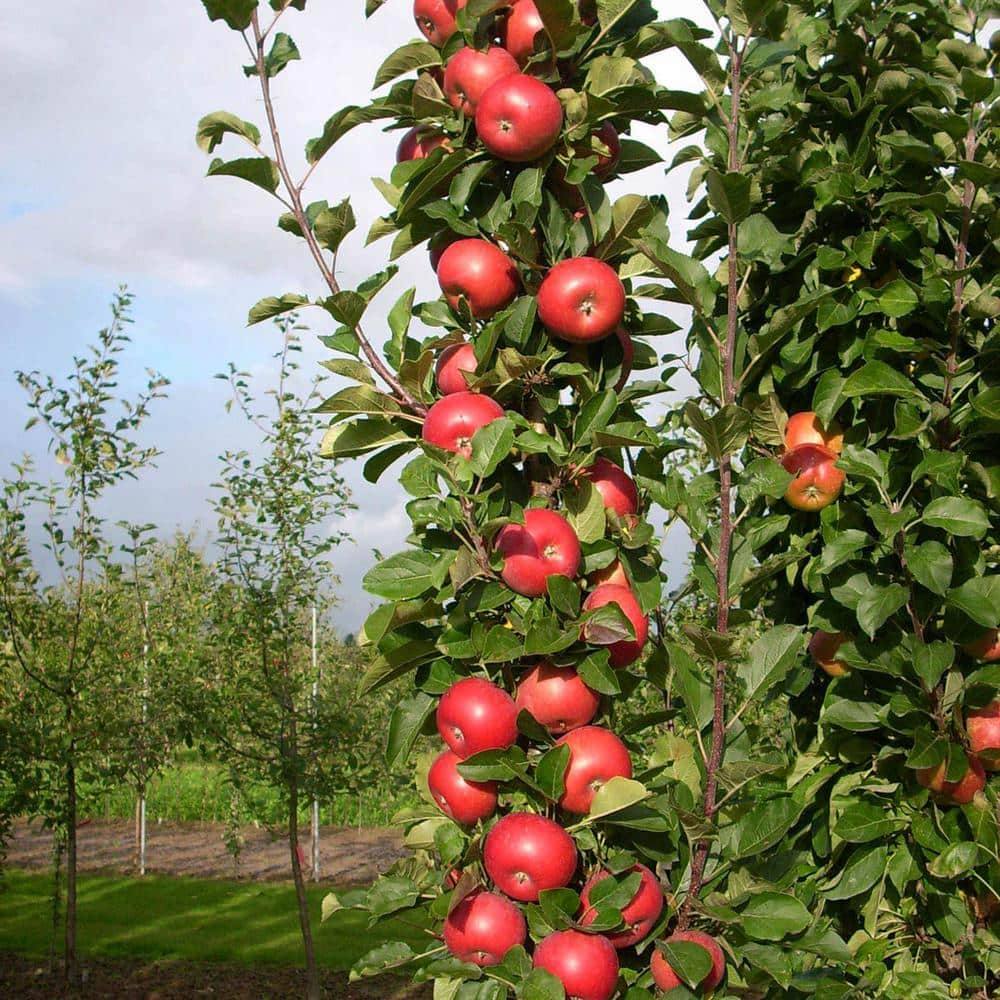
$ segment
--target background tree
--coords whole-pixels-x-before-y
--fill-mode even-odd
[[[26,697],[42,725],[28,729],[33,739],[27,754],[35,763],[32,776],[46,779],[35,795],[35,805],[64,839],[66,855],[65,974],[71,986],[79,981],[76,947],[76,831],[79,781],[104,776],[108,750],[104,708],[116,661],[111,652],[115,624],[125,612],[122,588],[113,585],[120,572],[99,504],[108,491],[127,478],[134,478],[157,458],[157,448],[140,444],[138,438],[154,400],[161,397],[167,381],[153,372],[144,391],[131,400],[119,397],[120,357],[128,345],[130,295],[123,288],[112,303],[112,321],[85,355],[76,357],[70,373],[62,383],[40,373],[17,373],[32,415],[28,425],[41,424],[49,434],[49,452],[64,469],[63,480],[45,485],[35,482],[30,461],[17,467],[14,481],[7,481],[0,503],[0,598],[9,652],[22,673]],[[37,513],[55,579],[40,572],[29,536]]]
[[[335,578],[330,555],[346,536],[331,523],[351,509],[349,494],[335,467],[319,458],[315,438],[321,379],[314,379],[300,398],[295,387],[300,328],[291,315],[277,321],[283,344],[277,355],[278,375],[276,387],[266,390],[267,409],[253,396],[249,376],[231,367],[228,376],[236,406],[261,434],[262,457],[256,460],[247,452],[226,452],[214,504],[218,519],[218,572],[221,584],[215,594],[214,639],[221,661],[216,690],[210,693],[210,724],[221,755],[239,777],[263,776],[280,789],[286,805],[287,835],[305,952],[309,997],[320,997],[320,986],[306,896],[299,833],[300,809],[329,784],[330,769],[336,766],[337,717],[327,712],[325,700],[312,700],[314,675],[310,654],[311,608],[323,615],[330,606]]]

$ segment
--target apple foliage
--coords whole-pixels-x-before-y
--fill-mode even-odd
[[[688,997],[711,970],[707,951],[666,931],[696,924],[724,943],[726,984],[715,995],[747,997],[988,997],[998,987],[1000,848],[996,781],[950,805],[947,790],[932,795],[917,779],[943,764],[943,779],[966,781],[966,713],[989,704],[1000,687],[997,667],[979,663],[963,647],[998,624],[994,47],[983,48],[984,3],[707,0],[708,29],[684,18],[661,21],[645,0],[598,0],[588,25],[571,0],[537,0],[543,27],[529,69],[557,90],[566,121],[555,148],[520,166],[490,158],[469,121],[453,110],[439,85],[441,68],[463,44],[482,47],[499,32],[510,3],[472,0],[457,12],[457,32],[439,49],[417,40],[386,57],[369,104],[344,108],[307,145],[305,178],[294,180],[280,145],[268,82],[298,50],[252,4],[204,4],[246,34],[272,135],[225,112],[205,117],[197,135],[207,153],[229,134],[253,146],[252,159],[213,160],[210,174],[233,174],[266,189],[285,203],[278,226],[306,242],[325,284],[322,295],[268,297],[251,310],[251,321],[318,305],[337,325],[324,339],[336,375],[353,382],[322,404],[332,421],[321,448],[329,459],[364,458],[364,477],[376,484],[392,468],[410,499],[408,549],[382,560],[366,575],[365,588],[384,601],[365,623],[362,640],[376,651],[362,693],[408,677],[413,692],[396,706],[387,741],[387,760],[401,765],[434,727],[438,699],[457,681],[475,673],[513,692],[519,671],[539,657],[571,665],[602,700],[599,720],[626,741],[635,776],[606,782],[583,818],[559,812],[569,756],[523,712],[520,741],[458,764],[466,780],[498,783],[501,809],[557,817],[571,833],[583,861],[572,883],[523,907],[532,943],[577,925],[580,891],[587,876],[602,867],[616,876],[588,932],[621,930],[621,913],[639,886],[632,865],[653,866],[666,898],[663,916],[638,946],[620,952],[619,997],[653,996],[650,957],[656,948],[683,981],[670,995]],[[463,828],[441,813],[426,791],[427,759],[416,770],[427,805],[398,816],[414,854],[368,890],[327,897],[323,915],[357,908],[373,921],[402,913],[439,927],[466,895],[489,883],[480,861],[490,823]],[[448,137],[426,156],[400,163],[377,185],[390,207],[367,236],[389,240],[387,269],[348,290],[336,278],[336,254],[357,223],[349,203],[302,200],[304,180],[350,129],[380,120],[391,128],[425,127]],[[516,262],[524,292],[496,315],[479,321],[463,303],[397,296],[380,353],[361,328],[372,302],[397,271],[391,261],[428,242],[438,251],[455,237],[498,241]],[[584,347],[550,339],[536,318],[535,293],[550,266],[570,257],[593,255],[616,268],[629,294],[624,324],[635,351],[631,367],[618,337]],[[484,968],[449,957],[436,941],[419,955],[400,942],[365,956],[354,977],[411,970],[438,998],[564,997],[562,984],[513,947],[500,965]],[[660,126],[674,140],[689,138],[669,169],[688,166],[693,246],[690,255],[671,247],[665,199],[625,195],[612,202],[595,172],[602,149],[589,138],[603,122],[624,134],[618,174],[657,162],[657,154],[627,137],[635,122]],[[551,577],[541,597],[518,596],[502,579],[494,540],[533,506],[564,514],[582,543],[578,579]],[[439,351],[471,342],[478,365],[469,387],[498,401],[505,414],[473,435],[469,455],[446,453],[421,439]],[[811,410],[847,429],[839,458],[847,485],[820,512],[795,512],[783,499],[794,477],[780,463],[788,414]],[[619,560],[653,629],[642,659],[621,671],[610,668],[609,645],[635,636],[618,605],[583,611],[588,578]],[[693,567],[681,591],[669,600],[651,517],[654,509],[685,524],[694,543]],[[580,471],[602,455],[625,466],[641,491],[639,517],[618,518]],[[641,60],[673,48],[703,83],[700,94],[660,87]],[[677,327],[654,308],[657,300],[690,307],[686,357],[659,356],[650,340]],[[806,652],[816,629],[842,634],[840,677],[820,672]],[[698,390],[682,405],[650,414],[683,363]]]

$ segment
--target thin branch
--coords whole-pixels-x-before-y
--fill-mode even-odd
[[[292,213],[327,286],[333,294],[339,294],[341,290],[338,280],[326,260],[310,225],[302,203],[301,190],[292,179],[282,145],[272,98],[264,51],[265,36],[261,32],[258,14],[256,10],[251,18],[255,44],[254,57],[278,171],[290,200]],[[427,408],[410,394],[392,373],[366,336],[358,324],[354,330],[362,350],[372,367],[389,387],[399,402],[414,413],[421,416],[426,414]]]

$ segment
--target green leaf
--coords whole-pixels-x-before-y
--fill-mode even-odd
[[[225,134],[235,134],[255,145],[259,144],[261,137],[259,129],[251,123],[244,121],[231,113],[219,111],[205,116],[199,122],[196,135],[196,143],[203,152],[211,154],[223,140]]]
[[[398,553],[379,563],[364,576],[363,583],[366,591],[389,600],[406,600],[420,596],[430,590],[440,586],[442,578],[440,567],[442,560],[438,553],[422,550]]]
[[[864,843],[883,838],[906,827],[909,822],[907,818],[895,816],[884,807],[865,803],[857,803],[848,807],[840,816],[834,826],[834,832],[842,839],[850,843]]]
[[[576,485],[566,490],[563,496],[565,509],[569,522],[576,532],[580,542],[585,544],[597,542],[604,538],[606,531],[606,511],[602,497],[589,479],[581,479]]]
[[[740,254],[745,260],[761,262],[773,269],[779,267],[783,256],[792,250],[791,240],[779,231],[768,217],[762,214],[755,214],[747,217],[739,224],[738,235],[738,247]]]
[[[384,118],[394,117],[395,113],[393,107],[376,102],[366,107],[348,106],[335,113],[325,124],[323,132],[320,136],[310,140],[306,146],[306,159],[311,164],[317,163],[341,138],[358,125],[372,122]]]
[[[562,982],[550,972],[541,968],[534,968],[524,980],[519,989],[518,994],[520,1000],[565,1000],[566,994]]]
[[[866,892],[885,875],[889,854],[889,847],[885,845],[877,845],[873,847],[857,849],[848,860],[838,881],[833,887],[823,892],[823,897],[830,900],[844,900],[853,898]]]
[[[616,672],[610,665],[607,650],[601,650],[588,656],[577,664],[576,668],[579,675],[586,685],[599,693],[611,696],[615,696],[621,694],[621,686]]]
[[[424,725],[436,707],[436,700],[423,692],[417,692],[413,697],[405,699],[396,706],[392,713],[385,755],[387,765],[391,768],[407,760]]]
[[[709,170],[706,175],[706,181],[709,202],[712,208],[729,223],[739,223],[749,215],[751,190],[751,178],[747,173],[731,172],[723,174],[715,170]]]
[[[941,528],[951,534],[963,537],[982,538],[989,529],[989,519],[982,505],[977,501],[962,497],[941,497],[930,502],[924,510],[922,519],[924,523],[934,527]]]
[[[709,316],[713,313],[718,285],[700,262],[674,250],[650,231],[645,230],[642,238],[632,241],[634,246],[654,263],[661,274],[672,282],[685,301],[701,314]]]
[[[988,857],[976,843],[967,841],[952,844],[929,864],[928,871],[937,878],[953,879],[985,863]]]
[[[780,625],[771,629],[755,641],[738,667],[738,673],[746,685],[745,699],[751,701],[762,695],[785,677],[798,661],[803,649],[803,637],[800,628],[789,625]]]
[[[907,588],[900,584],[892,584],[881,587],[873,587],[864,593],[858,603],[856,615],[860,626],[869,637],[873,638],[878,630],[890,617],[906,604],[909,594]]]
[[[320,455],[326,458],[337,458],[360,455],[390,444],[408,442],[415,443],[412,436],[388,420],[382,419],[372,419],[338,423],[329,428],[325,434],[320,446]]]
[[[278,32],[275,36],[271,49],[265,57],[264,62],[266,76],[270,79],[276,76],[292,61],[300,60],[301,56],[298,49],[291,37],[284,33]],[[256,64],[244,66],[244,74],[249,77],[258,75]]]
[[[869,702],[857,701],[844,698],[834,701],[825,707],[821,716],[821,721],[827,725],[834,725],[847,730],[857,732],[870,731],[881,727],[876,704]]]
[[[711,972],[713,963],[711,955],[707,949],[696,943],[687,941],[674,941],[667,939],[656,943],[657,950],[662,954],[671,970],[691,989],[696,989]]]
[[[617,776],[612,778],[599,788],[593,799],[587,821],[592,821],[622,811],[647,799],[651,794],[641,782]]]
[[[258,6],[258,0],[201,0],[211,21],[223,20],[231,29],[241,31],[250,26],[252,17]]]
[[[684,413],[689,423],[702,437],[708,454],[717,461],[726,455],[740,451],[745,444],[749,434],[751,422],[749,413],[741,407],[731,404],[724,407],[711,417],[706,417],[695,401],[691,400],[684,406]]]
[[[952,556],[945,545],[936,541],[928,541],[917,545],[907,543],[904,547],[904,556],[907,568],[918,583],[939,596],[944,596],[951,584],[954,570]]]
[[[469,461],[471,467],[478,476],[485,478],[493,474],[502,461],[507,458],[514,443],[514,426],[508,418],[504,417],[490,422],[475,432],[472,439],[472,451]]]
[[[889,395],[923,401],[923,396],[910,379],[884,362],[874,360],[867,362],[860,368],[847,377],[842,388],[842,397],[849,398]]]
[[[960,586],[949,591],[947,598],[948,604],[961,611],[978,624],[988,628],[995,628],[1000,620],[1000,574],[987,577],[974,577]]]
[[[290,293],[279,297],[269,297],[261,300],[250,309],[247,325],[251,326],[255,324],[289,312],[309,303],[309,298],[304,295]]]
[[[416,70],[441,65],[441,54],[438,49],[424,41],[413,41],[397,49],[383,61],[376,74],[372,89],[377,89],[396,78]]]
[[[591,396],[581,407],[574,422],[574,442],[577,447],[585,446],[590,440],[593,434],[604,429],[614,415],[618,405],[617,394],[612,390],[605,390]]]
[[[898,279],[893,281],[878,292],[877,296],[872,304],[877,310],[890,317],[899,318],[912,312],[919,306],[919,299],[915,290],[904,279]],[[866,307],[865,313],[872,311]]]
[[[393,942],[380,945],[367,953],[354,963],[349,976],[351,981],[366,977],[379,975],[388,970],[408,963],[417,957],[409,945],[402,942]]]
[[[800,933],[807,928],[811,920],[809,912],[797,898],[789,894],[774,892],[763,892],[751,896],[741,913],[742,928],[749,936],[758,940],[777,941],[789,936]]]
[[[334,207],[327,208],[320,212],[313,223],[313,230],[321,247],[335,253],[346,236],[356,228],[356,220],[349,199],[345,199]]]
[[[208,169],[208,176],[234,176],[245,180],[271,193],[275,193],[281,180],[276,163],[268,157],[252,157],[238,159],[226,162],[221,159],[214,159]]]
[[[535,774],[535,781],[549,800],[556,801],[561,797],[565,789],[565,773],[569,762],[571,751],[568,745],[563,744],[552,748],[542,755],[538,763]]]
[[[913,657],[913,666],[917,675],[924,683],[928,690],[935,688],[946,671],[954,664],[954,649],[949,643],[939,642],[932,642],[926,643],[918,642],[914,644]]]

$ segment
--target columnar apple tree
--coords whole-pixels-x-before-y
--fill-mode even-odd
[[[396,942],[363,957],[354,975],[411,970],[442,998],[691,996],[989,996],[1000,960],[989,914],[997,894],[997,804],[983,771],[996,744],[996,670],[974,662],[995,655],[995,465],[987,438],[997,419],[992,381],[992,57],[975,43],[976,11],[953,4],[707,0],[707,29],[687,20],[660,21],[644,0],[417,0],[412,9],[423,37],[388,56],[375,81],[385,94],[332,115],[295,176],[281,146],[269,82],[299,51],[275,25],[297,1],[203,0],[210,15],[244,34],[261,87],[270,140],[265,152],[258,127],[221,112],[202,120],[198,139],[209,153],[231,132],[252,144],[254,158],[213,162],[210,173],[244,176],[285,202],[279,226],[305,241],[325,284],[317,304],[335,320],[327,368],[355,383],[323,404],[334,420],[322,446],[329,458],[362,457],[371,483],[397,469],[413,527],[406,550],[375,565],[365,586],[384,601],[366,622],[362,639],[378,652],[362,692],[406,676],[413,686],[392,717],[386,756],[400,765],[426,735],[438,748],[415,766],[427,806],[400,816],[415,856],[365,891],[327,898],[327,916],[344,907],[423,920],[430,935],[423,953]],[[304,180],[350,129],[377,120],[402,131],[396,165],[379,186],[390,206],[368,239],[391,238],[390,259],[426,245],[443,295],[429,303],[406,291],[390,310],[384,352],[363,331],[370,302],[395,276],[394,266],[349,290],[336,279],[336,252],[356,223],[348,202],[304,201]],[[666,122],[674,139],[693,137],[673,165],[692,164],[692,256],[671,248],[663,199],[607,196],[605,182],[657,159],[628,135],[633,122]],[[650,517],[656,506],[685,524],[696,548],[689,580],[669,601]],[[660,87],[640,60],[675,47],[704,81],[700,94]],[[649,338],[676,329],[654,309],[657,298],[691,307],[687,357],[658,357]],[[646,400],[663,391],[677,359],[696,377],[695,395],[655,425]],[[306,305],[304,295],[282,295],[257,304],[255,319]],[[686,603],[688,626],[673,628],[669,609]]]

